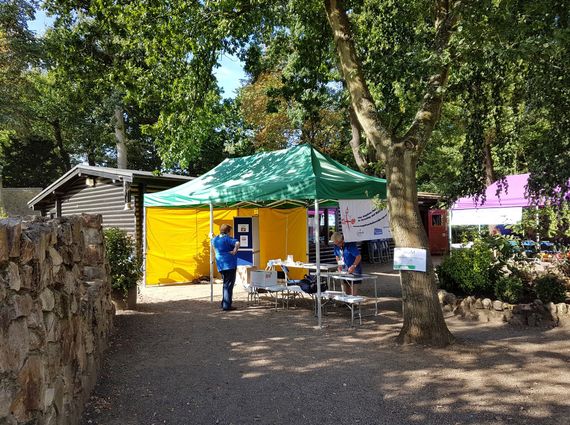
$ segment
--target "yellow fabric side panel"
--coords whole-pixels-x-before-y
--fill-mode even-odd
[[[146,209],[146,235],[147,241],[146,264],[146,284],[150,285],[189,282],[201,276],[209,276],[209,210],[196,209],[151,207]],[[274,210],[266,208],[259,209],[214,209],[214,233],[218,234],[220,225],[224,223],[233,225],[233,216],[252,216],[257,212],[259,216],[260,268],[264,268],[268,260],[278,258],[286,259],[291,253],[296,261],[307,261],[307,216],[305,207],[285,210]],[[291,269],[291,278],[302,277],[303,271]],[[215,275],[219,275],[215,266],[214,267]]]
[[[204,275],[209,276],[209,210],[186,209],[151,207],[146,209],[146,237],[147,241],[146,262],[146,284],[149,285],[188,282]],[[214,232],[216,233],[222,223],[232,224],[235,210],[214,210]]]
[[[260,259],[262,269],[266,265],[268,260],[279,258],[285,260],[289,254],[293,255],[295,261],[307,261],[307,214],[305,208],[298,208],[283,210],[265,208],[259,209],[260,231]],[[300,278],[305,273],[301,270],[297,269],[290,269],[290,278]]]

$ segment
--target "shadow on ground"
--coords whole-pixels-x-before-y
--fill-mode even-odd
[[[570,417],[568,390],[570,379],[570,334],[567,329],[513,328],[508,325],[472,324],[448,318],[449,328],[464,342],[446,349],[394,345],[393,341],[401,325],[400,303],[387,286],[380,303],[381,316],[365,318],[361,327],[349,328],[349,310],[331,310],[325,318],[323,329],[317,329],[310,302],[285,310],[275,310],[270,304],[248,305],[239,291],[236,311],[222,312],[218,309],[220,285],[215,285],[216,301],[209,303],[209,287],[199,286],[144,289],[138,311],[116,316],[116,331],[106,357],[100,380],[83,417],[83,424],[455,424],[567,424]]]

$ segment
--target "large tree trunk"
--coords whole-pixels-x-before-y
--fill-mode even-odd
[[[116,106],[114,114],[114,122],[116,142],[117,154],[117,168],[122,169],[127,169],[127,157],[126,138],[125,125],[122,107]]]
[[[63,143],[63,138],[61,129],[61,125],[59,119],[56,119],[50,122],[54,131],[54,135],[61,159],[63,164],[66,171],[71,169],[71,163],[69,154],[66,150]]]
[[[445,323],[442,310],[437,295],[437,286],[430,254],[428,240],[419,211],[416,184],[416,161],[414,152],[406,149],[405,145],[396,145],[390,152],[387,167],[389,197],[388,204],[390,215],[391,232],[397,247],[405,247],[426,249],[427,255],[426,273],[410,271],[401,271],[402,296],[404,324],[397,339],[399,343],[418,343],[439,346],[446,346],[454,340]]]
[[[388,183],[388,202],[391,230],[397,247],[419,248],[427,251],[427,273],[407,271],[402,272],[402,291],[404,324],[398,338],[401,343],[418,343],[439,346],[451,344],[454,340],[446,325],[437,295],[437,287],[429,250],[427,237],[419,213],[416,180],[416,166],[418,158],[440,116],[442,101],[441,88],[447,79],[448,71],[445,67],[436,75],[431,76],[423,103],[417,113],[413,123],[402,138],[395,138],[382,122],[367,86],[354,44],[349,22],[342,0],[325,0],[325,8],[340,60],[341,69],[351,97],[351,103],[360,124],[367,137],[374,146],[380,160],[385,163]],[[439,50],[447,45],[454,21],[449,13],[448,1],[442,0],[438,4],[438,16],[436,22],[436,36],[435,45]]]

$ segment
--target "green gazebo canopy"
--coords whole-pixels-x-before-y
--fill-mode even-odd
[[[225,206],[256,206],[285,207],[299,205],[305,205],[317,199],[323,205],[342,199],[367,199],[377,196],[386,199],[386,180],[366,175],[351,169],[337,162],[308,145],[300,145],[292,148],[225,160],[212,170],[197,178],[174,188],[144,196],[144,203],[146,207],[163,206],[175,207],[192,206],[198,207],[212,204],[218,207]]]

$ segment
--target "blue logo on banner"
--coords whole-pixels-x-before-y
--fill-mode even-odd
[[[381,228],[374,228],[374,235],[382,235],[383,231]]]

